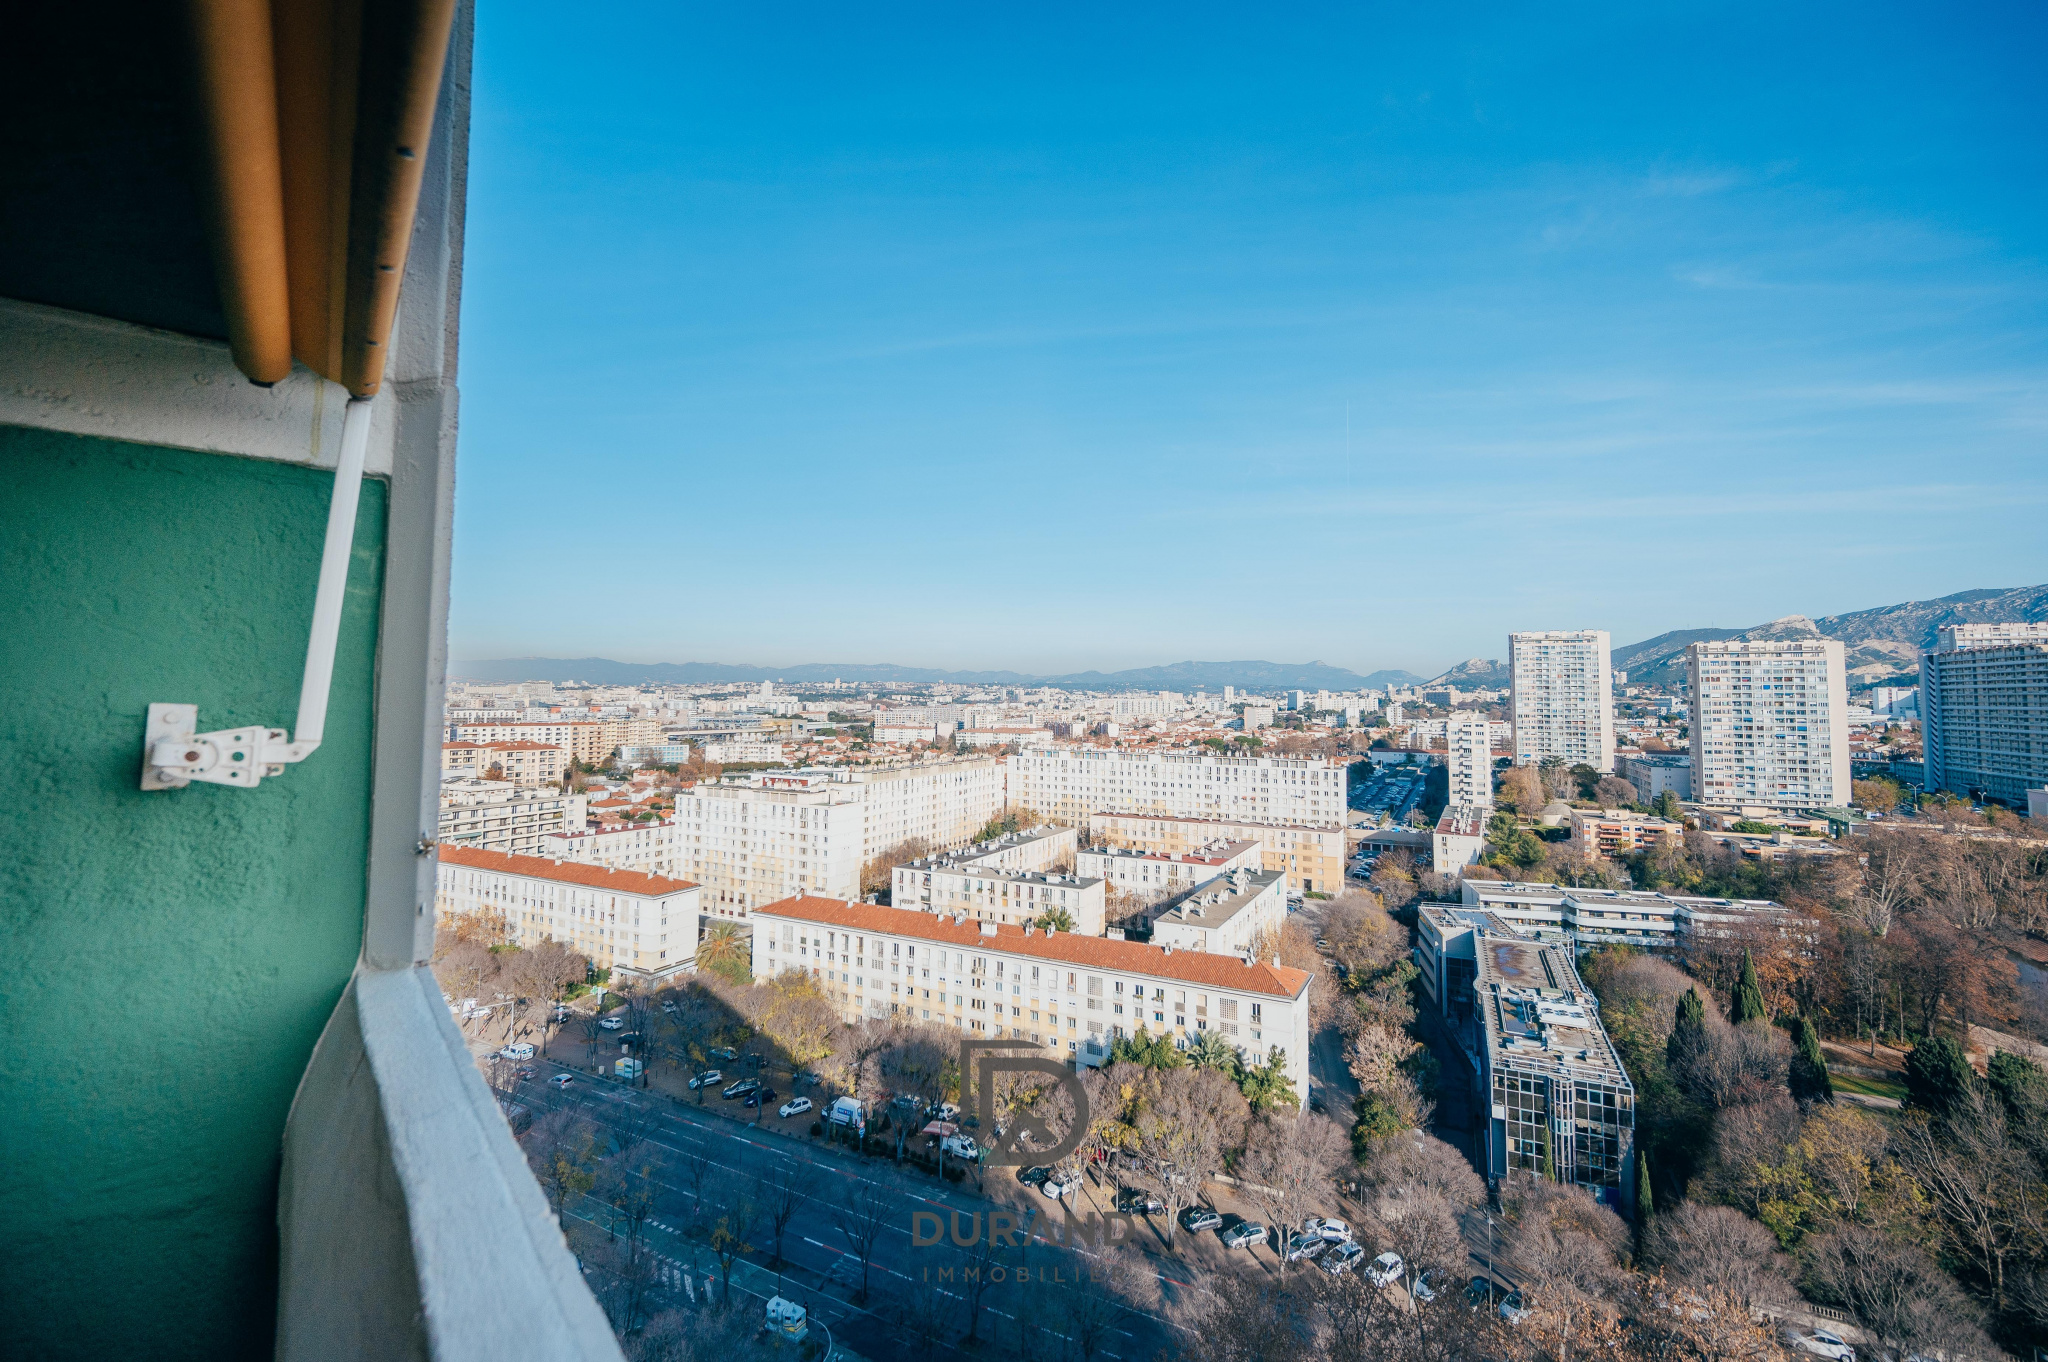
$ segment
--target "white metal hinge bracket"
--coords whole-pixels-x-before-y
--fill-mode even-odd
[[[195,781],[253,788],[265,777],[281,775],[286,764],[302,760],[320,746],[324,731],[370,425],[370,399],[353,399],[347,403],[305,663],[295,732],[262,726],[198,733],[196,704],[154,703],[148,706],[143,748],[142,791],[179,789]]]

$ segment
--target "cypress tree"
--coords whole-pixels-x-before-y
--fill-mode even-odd
[[[1922,1041],[1908,1055],[1905,1068],[1909,1105],[1939,1116],[1948,1115],[1966,1100],[1976,1081],[1962,1048],[1953,1038],[1934,1035]]]
[[[1737,1025],[1754,1020],[1768,1020],[1768,1014],[1750,952],[1745,950],[1741,975],[1732,1001],[1730,1021]]]
[[[1635,1184],[1634,1188],[1636,1231],[1639,1246],[1646,1234],[1654,1215],[1654,1201],[1650,1177],[1649,1156],[1646,1150],[1638,1146],[1635,1155]]]
[[[1824,1055],[1821,1051],[1816,1030],[1808,1018],[1803,1015],[1796,1018],[1794,1027],[1796,1050],[1790,1069],[1790,1086],[1794,1097],[1804,1101],[1824,1102],[1833,1100],[1833,1088]]]
[[[1676,1075],[1688,1072],[1692,1063],[1706,1052],[1707,1042],[1704,1020],[1704,1005],[1696,988],[1689,988],[1677,1004],[1673,1029],[1667,1042],[1667,1065]]]

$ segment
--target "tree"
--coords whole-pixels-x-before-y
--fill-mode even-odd
[[[1609,775],[1599,777],[1593,788],[1593,798],[1604,808],[1615,808],[1632,806],[1639,802],[1639,793],[1634,785],[1625,779]]]
[[[710,925],[697,949],[696,962],[699,969],[708,971],[736,985],[745,986],[752,982],[750,941],[734,922],[717,921]]]
[[[1696,988],[1688,988],[1677,1004],[1673,1025],[1666,1044],[1666,1063],[1675,1074],[1687,1073],[1705,1055],[1708,1047],[1704,1004]]]
[[[1945,1116],[1959,1109],[1968,1101],[1976,1085],[1975,1077],[1959,1044],[1948,1036],[1928,1036],[1907,1055],[1905,1075],[1908,1092],[1907,1105],[1937,1116]]]
[[[785,1163],[770,1176],[759,1180],[756,1187],[758,1201],[764,1208],[773,1237],[773,1252],[772,1267],[780,1268],[784,1260],[783,1245],[786,1229],[811,1195],[812,1183],[809,1164]]]
[[[1041,930],[1071,933],[1076,930],[1076,921],[1065,907],[1055,906],[1042,913],[1035,921],[1035,925]]]
[[[1731,1002],[1730,1021],[1738,1027],[1746,1022],[1769,1020],[1751,951],[1744,950],[1740,977]]]
[[[1198,1200],[1203,1182],[1222,1168],[1224,1151],[1238,1142],[1247,1116],[1247,1105],[1231,1081],[1213,1069],[1183,1068],[1157,1074],[1148,1100],[1135,1121],[1136,1157],[1166,1209],[1167,1243],[1171,1250],[1181,1213]]]
[[[1634,1195],[1635,1229],[1639,1248],[1646,1240],[1655,1221],[1655,1204],[1650,1172],[1650,1156],[1648,1150],[1638,1145],[1634,1155]]]
[[[1768,1228],[1731,1207],[1703,1205],[1687,1200],[1659,1219],[1644,1237],[1645,1259],[1688,1287],[1726,1292],[1745,1308],[1780,1304],[1796,1299],[1791,1283],[1791,1263]]]
[[[1863,1225],[1845,1224],[1812,1241],[1805,1255],[1812,1284],[1826,1299],[1849,1310],[1885,1347],[1902,1352],[1965,1352],[1981,1355],[1985,1350],[1973,1307],[1943,1271],[1917,1246],[1895,1241]]]
[[[1664,820],[1676,822],[1683,816],[1679,800],[1673,791],[1666,790],[1659,793],[1651,803],[1651,807],[1656,816]]]
[[[1294,1090],[1293,1081],[1285,1070],[1285,1052],[1281,1047],[1273,1046],[1265,1064],[1246,1064],[1239,1089],[1255,1113],[1263,1113],[1281,1106],[1300,1107],[1300,1099]]]
[[[521,1140],[530,1164],[558,1222],[561,1221],[567,1201],[590,1190],[595,1181],[594,1166],[597,1160],[597,1137],[595,1127],[573,1110],[564,1108],[546,1112],[533,1122]]]
[[[833,1221],[850,1253],[860,1263],[860,1282],[856,1303],[865,1304],[868,1296],[871,1263],[883,1228],[889,1222],[893,1199],[876,1185],[864,1179],[854,1179],[833,1211]]]
[[[1790,1085],[1793,1096],[1803,1102],[1825,1102],[1833,1100],[1833,1087],[1824,1055],[1820,1047],[1818,1035],[1809,1018],[1802,1014],[1794,1018],[1795,1052],[1790,1068]]]
[[[756,1223],[758,1208],[744,1187],[736,1182],[728,1184],[732,1191],[725,1211],[712,1225],[707,1243],[720,1269],[723,1300],[729,1305],[731,1301],[730,1284],[732,1268],[743,1255],[753,1252],[755,1247],[749,1240]]]
[[[1273,1246],[1284,1268],[1287,1235],[1309,1212],[1327,1201],[1331,1191],[1330,1173],[1346,1155],[1348,1142],[1335,1124],[1312,1112],[1293,1116],[1271,1113],[1251,1125],[1239,1169],[1250,1193],[1267,1212],[1275,1227]]]

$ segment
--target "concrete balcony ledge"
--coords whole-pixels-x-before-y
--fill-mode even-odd
[[[511,1355],[586,1362],[620,1362],[621,1352],[491,1094],[481,1078],[427,968],[379,970],[358,969],[329,1021],[299,1086],[287,1126],[279,1199],[280,1283],[276,1357],[286,1362],[342,1358],[498,1362]]]

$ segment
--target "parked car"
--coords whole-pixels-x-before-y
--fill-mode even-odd
[[[1384,1287],[1400,1279],[1405,1274],[1405,1266],[1400,1256],[1389,1250],[1377,1256],[1367,1270],[1368,1279],[1376,1286]]]
[[[1053,1174],[1053,1169],[1048,1166],[1033,1166],[1020,1169],[1017,1174],[1018,1183],[1028,1187],[1042,1187]]]
[[[598,1024],[602,1029],[615,1031],[622,1029],[625,1025],[624,1019],[616,1016],[607,1016],[600,1019]]]
[[[1163,1214],[1165,1210],[1164,1203],[1148,1192],[1141,1189],[1125,1188],[1119,1190],[1114,1200],[1114,1208],[1121,1213],[1146,1215]]]
[[[1854,1348],[1831,1330],[1818,1329],[1809,1334],[1801,1334],[1795,1331],[1787,1331],[1788,1341],[1796,1348],[1810,1355],[1832,1359],[1836,1362],[1854,1362],[1856,1355]]]
[[[672,1000],[664,1000],[661,1005],[661,1009],[664,1013],[673,1015],[679,1012],[677,1004]]]
[[[1242,1221],[1224,1230],[1219,1237],[1225,1248],[1250,1247],[1266,1244],[1268,1236],[1267,1228],[1263,1224],[1249,1221]]]
[[[1434,1300],[1445,1283],[1445,1278],[1440,1269],[1430,1269],[1418,1274],[1411,1282],[1410,1291],[1412,1298],[1419,1302],[1426,1303]]]
[[[513,1060],[525,1060],[533,1058],[535,1054],[535,1047],[529,1043],[520,1042],[504,1046],[498,1053],[500,1057]]]
[[[531,1066],[522,1066],[516,1072],[517,1078],[521,1080],[531,1080],[537,1077],[538,1070]]]
[[[1303,1224],[1303,1232],[1321,1235],[1325,1239],[1335,1242],[1352,1240],[1354,1236],[1346,1221],[1331,1217],[1308,1217]]]
[[[1331,1244],[1327,1250],[1316,1259],[1317,1266],[1326,1272],[1335,1275],[1351,1270],[1365,1256],[1365,1249],[1354,1242],[1345,1241]]]
[[[763,1087],[747,1094],[742,1105],[749,1108],[763,1106],[774,1101],[779,1094],[771,1087]]]
[[[1522,1294],[1518,1289],[1510,1289],[1500,1301],[1497,1314],[1505,1321],[1511,1324],[1520,1324],[1529,1317],[1529,1311],[1525,1306]],[[1849,1355],[1849,1362],[1853,1362],[1853,1349]]]
[[[565,1088],[574,1081],[573,1075],[566,1073],[556,1073],[549,1081],[552,1085]]]
[[[816,1085],[820,1080],[816,1073],[808,1071],[800,1071],[793,1074],[792,1081],[793,1086]]]
[[[729,1046],[710,1051],[710,1057],[727,1062],[736,1062],[739,1058],[739,1052]]]
[[[1056,1174],[1045,1181],[1041,1188],[1043,1195],[1056,1200],[1062,1199],[1081,1186],[1081,1176],[1077,1173]]]
[[[929,1111],[929,1118],[945,1122],[958,1122],[960,1115],[960,1109],[956,1104],[943,1102],[934,1105]]]
[[[757,1090],[760,1086],[759,1080],[748,1078],[739,1080],[725,1088],[722,1095],[724,1099],[729,1100],[739,1097]]]
[[[979,1149],[973,1137],[963,1132],[945,1138],[940,1145],[944,1152],[960,1159],[972,1161],[979,1158]]]
[[[781,1106],[778,1110],[779,1116],[785,1118],[809,1112],[814,1108],[811,1099],[807,1097],[795,1097]]]
[[[1196,1206],[1183,1211],[1180,1218],[1182,1227],[1189,1232],[1199,1232],[1220,1228],[1222,1224],[1222,1217],[1212,1209]]]
[[[1318,1235],[1297,1232],[1288,1238],[1285,1249],[1285,1257],[1288,1262],[1294,1262],[1314,1259],[1329,1249],[1331,1242]]]
[[[693,1090],[714,1085],[722,1081],[722,1072],[714,1069],[700,1074],[689,1081],[688,1088]]]

